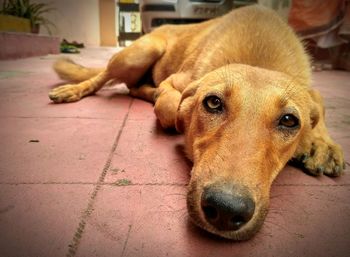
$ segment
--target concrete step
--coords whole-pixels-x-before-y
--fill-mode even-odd
[[[28,57],[44,55],[51,54],[58,54],[60,50],[59,48],[60,44],[60,38],[51,36],[36,34],[29,33],[7,32],[0,32],[0,40],[1,44],[0,51],[0,60],[24,58]]]

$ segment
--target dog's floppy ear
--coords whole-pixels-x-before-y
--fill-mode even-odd
[[[180,102],[177,113],[176,117],[175,126],[177,131],[181,133],[183,133],[190,122],[193,108],[195,103],[195,98],[194,96],[200,84],[198,81],[194,81],[186,87],[186,88],[182,93],[181,101]]]
[[[311,97],[311,101],[310,116],[311,125],[312,129],[317,125],[320,119],[320,118],[325,116],[325,110],[322,96],[317,91],[313,90],[309,90],[309,93]]]
[[[311,108],[310,113],[310,118],[312,130],[318,123],[320,118],[320,110],[319,106],[316,106],[318,105],[314,103]]]

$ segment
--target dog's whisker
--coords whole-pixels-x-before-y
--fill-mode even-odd
[[[280,193],[282,194],[278,194],[270,195],[270,199],[279,198],[286,196],[287,196],[291,195],[289,193],[287,194]]]
[[[275,209],[269,209],[269,215],[272,214],[282,214],[284,212],[289,212],[285,210]]]
[[[260,240],[263,240],[267,238],[265,237],[271,237],[269,238],[273,237],[273,236],[272,232],[269,231],[271,227],[265,224],[264,223],[263,229],[255,236],[253,240],[255,243],[254,247],[257,243],[255,242],[260,242]]]
[[[164,196],[185,196],[185,198],[187,194],[185,193],[170,193],[172,194],[167,194]]]
[[[273,219],[278,218],[284,215],[284,213],[288,213],[288,211],[284,210],[285,211],[275,210],[271,210],[269,209],[267,217],[267,219]]]
[[[289,234],[292,235],[294,234],[287,229],[281,225],[277,223],[270,221],[272,220],[266,219],[265,222],[267,224],[273,225],[274,226],[282,231],[284,231]]]

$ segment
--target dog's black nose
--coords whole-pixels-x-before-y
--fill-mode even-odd
[[[205,189],[202,195],[201,202],[201,206],[205,216],[206,220],[215,227],[220,230],[224,231],[233,230],[237,230],[249,221],[252,217],[254,213],[255,208],[255,204],[251,197],[246,194],[242,194],[241,192],[235,192],[235,190],[231,190],[229,191],[218,189],[218,187],[210,188],[210,187]]]

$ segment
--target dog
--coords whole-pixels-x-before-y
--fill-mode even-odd
[[[73,102],[92,94],[111,81],[125,82],[130,91],[130,95],[154,103],[154,112],[163,128],[174,128],[184,134],[186,154],[193,163],[187,196],[188,213],[195,224],[212,233],[232,240],[248,240],[261,228],[268,210],[270,187],[276,177],[289,160],[295,160],[309,173],[316,176],[323,174],[333,177],[340,176],[346,168],[342,150],[330,137],[324,122],[325,112],[322,98],[318,92],[311,88],[311,65],[303,44],[289,26],[271,10],[255,5],[234,10],[224,16],[200,23],[188,25],[165,25],[144,36],[114,55],[105,69],[89,69],[68,60],[59,60],[54,65],[54,69],[61,78],[71,83],[53,89],[48,95],[54,103]]]

